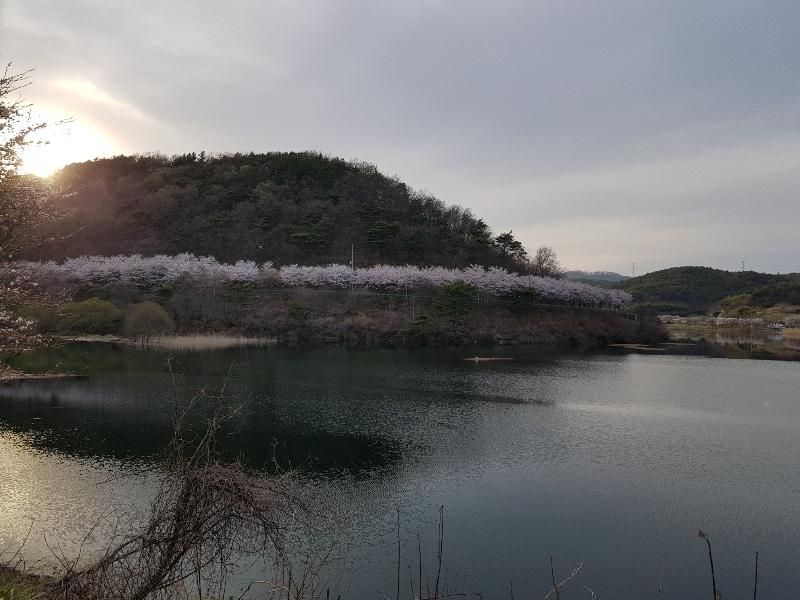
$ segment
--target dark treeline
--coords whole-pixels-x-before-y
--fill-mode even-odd
[[[58,174],[57,181],[71,196],[66,201],[73,212],[68,229],[79,232],[39,250],[31,258],[60,259],[87,254],[174,254],[184,252],[214,256],[221,261],[252,260],[262,262],[316,264],[348,261],[354,245],[356,266],[378,263],[432,265],[459,267],[476,264],[522,269],[526,252],[510,233],[494,236],[485,222],[459,206],[449,206],[427,194],[416,192],[395,178],[385,177],[372,165],[350,162],[310,152],[217,155],[191,154],[169,157],[158,155],[122,156],[69,165]]]

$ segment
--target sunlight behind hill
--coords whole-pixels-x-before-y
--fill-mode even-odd
[[[48,177],[66,165],[99,157],[109,156],[120,153],[120,147],[105,134],[84,121],[68,121],[68,117],[55,111],[45,111],[35,116],[35,122],[45,122],[50,124],[35,137],[36,143],[25,148],[20,154],[23,162],[22,172],[44,177]]]

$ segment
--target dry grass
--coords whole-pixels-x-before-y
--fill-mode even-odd
[[[214,350],[221,350],[240,347],[271,345],[276,342],[275,338],[269,337],[251,337],[236,335],[193,334],[191,335],[163,336],[142,338],[135,340],[133,344],[144,348],[180,352],[198,352]]]
[[[109,334],[81,334],[83,335],[67,336],[69,335],[59,336],[57,339],[69,342],[109,343],[115,343],[123,341],[123,338],[117,335]]]
[[[48,578],[38,575],[28,573],[14,569],[4,565],[0,565],[0,597],[4,600],[37,600],[40,596],[43,585],[49,581]]]

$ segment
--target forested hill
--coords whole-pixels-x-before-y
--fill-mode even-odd
[[[473,264],[518,267],[525,250],[510,234],[494,236],[485,222],[461,207],[449,206],[429,195],[413,191],[401,181],[380,174],[375,167],[308,152],[258,154],[157,156],[121,156],[70,165],[57,174],[57,182],[72,194],[67,201],[73,212],[69,229],[78,232],[41,250],[32,258],[51,259],[89,255],[189,253],[214,256],[221,261],[249,260],[307,264],[348,263],[353,245],[356,265],[383,263],[461,267]]]
[[[800,274],[777,275],[750,271],[735,272],[696,266],[684,266],[657,271],[627,280],[615,286],[631,293],[634,297],[634,302],[640,305],[651,305],[656,312],[673,313],[707,312],[725,297],[747,294],[750,301],[759,306],[771,306],[777,304],[800,304]]]

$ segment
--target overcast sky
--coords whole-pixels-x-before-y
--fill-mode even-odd
[[[637,273],[675,265],[698,264],[737,269],[742,266],[770,271],[800,268],[800,2],[713,0],[631,2],[610,0],[486,1],[285,0],[152,2],[0,0],[0,61],[14,61],[16,69],[37,68],[26,96],[49,116],[73,115],[71,161],[116,153],[146,152],[311,150],[368,161],[416,188],[473,210],[498,233],[510,229],[529,247],[553,245],[566,267],[628,272],[635,261]]]

